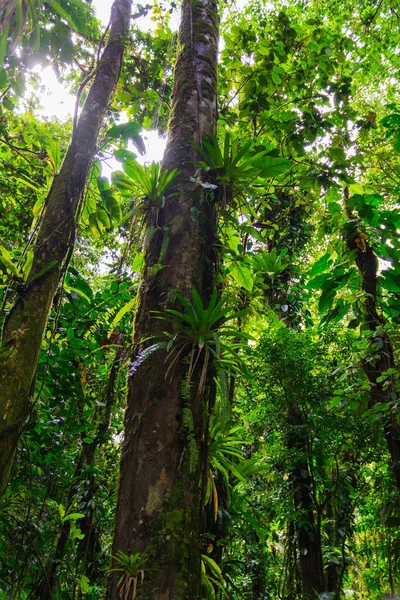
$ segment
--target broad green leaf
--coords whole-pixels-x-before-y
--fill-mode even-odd
[[[66,283],[64,283],[64,287],[66,291],[70,292],[74,292],[89,302],[91,302],[91,298],[81,290]]]
[[[136,255],[132,264],[132,271],[137,273],[141,272],[142,268],[144,264],[144,254],[145,253],[141,252],[137,254]]]
[[[81,513],[70,513],[63,517],[63,522],[70,521],[75,521],[81,519],[85,517],[85,515]]]
[[[321,295],[320,299],[319,300],[318,308],[320,313],[324,313],[330,309],[333,303],[336,293],[337,292],[330,290],[332,291],[324,291]]]
[[[252,165],[256,167],[260,170],[259,177],[268,179],[276,177],[288,171],[293,165],[291,161],[285,158],[269,156],[263,156],[252,161]]]
[[[400,293],[400,277],[399,273],[393,270],[387,270],[382,272],[383,277],[380,277],[379,280],[383,288],[390,292],[395,293]]]
[[[106,208],[114,223],[117,225],[121,222],[122,218],[122,213],[120,205],[118,201],[111,194],[107,194],[105,201]]]
[[[309,274],[309,277],[312,278],[317,275],[327,270],[331,265],[333,261],[332,262],[331,253],[327,252],[313,265]],[[310,283],[309,281],[308,285],[308,287]]]
[[[243,287],[250,292],[252,291],[254,282],[252,272],[250,268],[246,265],[239,262],[233,262],[229,269],[229,273],[236,282],[239,285]]]
[[[66,280],[66,288],[76,292],[89,301],[93,300],[93,291],[89,285],[80,275],[76,273],[74,268],[75,274],[71,269],[68,274]]]
[[[126,139],[132,138],[138,135],[141,129],[141,127],[138,123],[134,122],[126,123],[115,125],[108,130],[107,133],[108,136],[115,139],[119,137]]]

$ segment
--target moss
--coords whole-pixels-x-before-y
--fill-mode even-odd
[[[172,533],[179,532],[181,528],[185,518],[184,511],[183,509],[173,509],[166,517],[164,522],[165,530]]]

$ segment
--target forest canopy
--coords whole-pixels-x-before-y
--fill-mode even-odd
[[[90,0],[2,0],[0,14],[0,600],[325,600],[397,598],[400,593],[400,426],[399,403],[400,248],[400,0],[258,0],[240,1],[188,0],[139,4],[126,0],[109,1],[109,25],[101,23]],[[74,109],[68,117],[43,112],[43,73],[50,69],[64,93],[74,96]]]

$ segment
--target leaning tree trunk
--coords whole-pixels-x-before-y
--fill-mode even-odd
[[[375,357],[373,361],[366,359],[362,360],[362,367],[371,385],[371,392],[370,407],[379,404],[386,404],[391,407],[396,396],[396,390],[393,375],[388,376],[389,381],[382,379],[382,375],[388,370],[395,367],[393,348],[388,332],[384,329],[385,323],[384,317],[378,312],[377,299],[377,284],[379,261],[373,249],[366,239],[362,239],[360,244],[360,230],[355,224],[354,231],[347,238],[348,248],[355,253],[355,261],[362,277],[362,288],[365,293],[365,299],[363,305],[363,312],[362,327],[375,333],[375,340],[376,344]],[[384,431],[391,459],[391,467],[397,489],[400,490],[400,427],[396,410],[389,408],[389,415],[384,425]],[[344,196],[347,216],[356,223],[357,221],[348,208],[348,190],[346,187]]]
[[[58,284],[63,263],[75,242],[75,215],[86,181],[91,162],[95,154],[98,135],[121,72],[124,42],[128,32],[131,0],[115,0],[112,9],[112,16],[108,42],[96,69],[93,82],[59,173],[54,179],[45,204],[45,208],[34,251],[34,259],[27,283],[18,290],[18,297],[4,324],[0,356],[0,495],[5,491],[22,427],[28,415],[42,339],[51,306]]]
[[[168,323],[153,316],[152,311],[176,306],[175,289],[190,300],[192,288],[196,288],[205,302],[212,291],[215,266],[216,222],[212,202],[202,193],[203,189],[190,181],[196,170],[195,162],[200,159],[192,142],[199,144],[216,129],[218,16],[216,2],[208,0],[184,0],[179,36],[180,51],[175,68],[174,94],[167,147],[163,167],[168,170],[179,168],[178,194],[167,199],[164,207],[159,212],[156,223],[151,222],[151,210],[146,224],[156,230],[147,249],[135,325],[134,352],[128,384],[128,403],[125,420],[125,436],[122,451],[113,555],[122,552],[128,555],[146,550],[147,560],[144,566],[144,583],[138,582],[137,600],[193,600],[200,597],[201,561],[200,535],[202,506],[200,483],[204,454],[207,417],[207,389],[200,395],[197,383],[192,383],[189,390],[184,391],[187,374],[187,364],[182,354],[173,369],[166,375],[171,360],[164,351],[158,350],[143,360],[143,349],[161,339]],[[107,598],[119,600],[118,580],[122,572],[111,575]]]

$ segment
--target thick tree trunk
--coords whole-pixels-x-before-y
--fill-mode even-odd
[[[166,377],[170,358],[159,350],[141,363],[140,357],[144,347],[152,344],[148,341],[143,345],[142,340],[154,336],[160,337],[169,324],[152,316],[152,310],[163,310],[177,304],[173,292],[177,290],[190,299],[194,287],[206,301],[212,289],[215,266],[215,219],[212,203],[190,180],[196,171],[195,163],[198,157],[192,142],[201,143],[202,139],[216,131],[218,15],[216,3],[209,0],[184,0],[179,36],[180,51],[175,70],[174,97],[164,169],[180,169],[179,194],[167,200],[157,219],[158,230],[147,250],[135,326],[132,372],[128,384],[128,403],[125,420],[125,438],[122,449],[120,477],[113,555],[120,551],[129,555],[134,552],[147,550],[149,557],[143,584],[138,583],[137,600],[194,600],[200,597],[200,582],[201,472],[204,454],[208,404],[207,391],[199,395],[197,384],[193,381],[188,394],[182,392],[187,375],[187,365],[183,356]],[[109,586],[108,599],[119,600],[118,580],[120,573],[112,575]],[[160,263],[161,246],[167,234],[168,243],[161,270],[152,266]],[[187,424],[188,417],[193,420],[192,432]],[[198,448],[195,453],[193,440]]]
[[[75,232],[75,215],[86,181],[91,162],[95,154],[99,132],[119,78],[122,62],[124,39],[128,32],[131,0],[115,0],[112,9],[112,18],[108,42],[97,67],[93,82],[59,173],[54,179],[48,196],[34,251],[34,260],[27,284],[18,294],[17,299],[4,324],[0,356],[0,495],[5,491],[22,427],[28,415],[38,359],[43,335],[51,306],[58,284],[63,262],[74,244]]]

